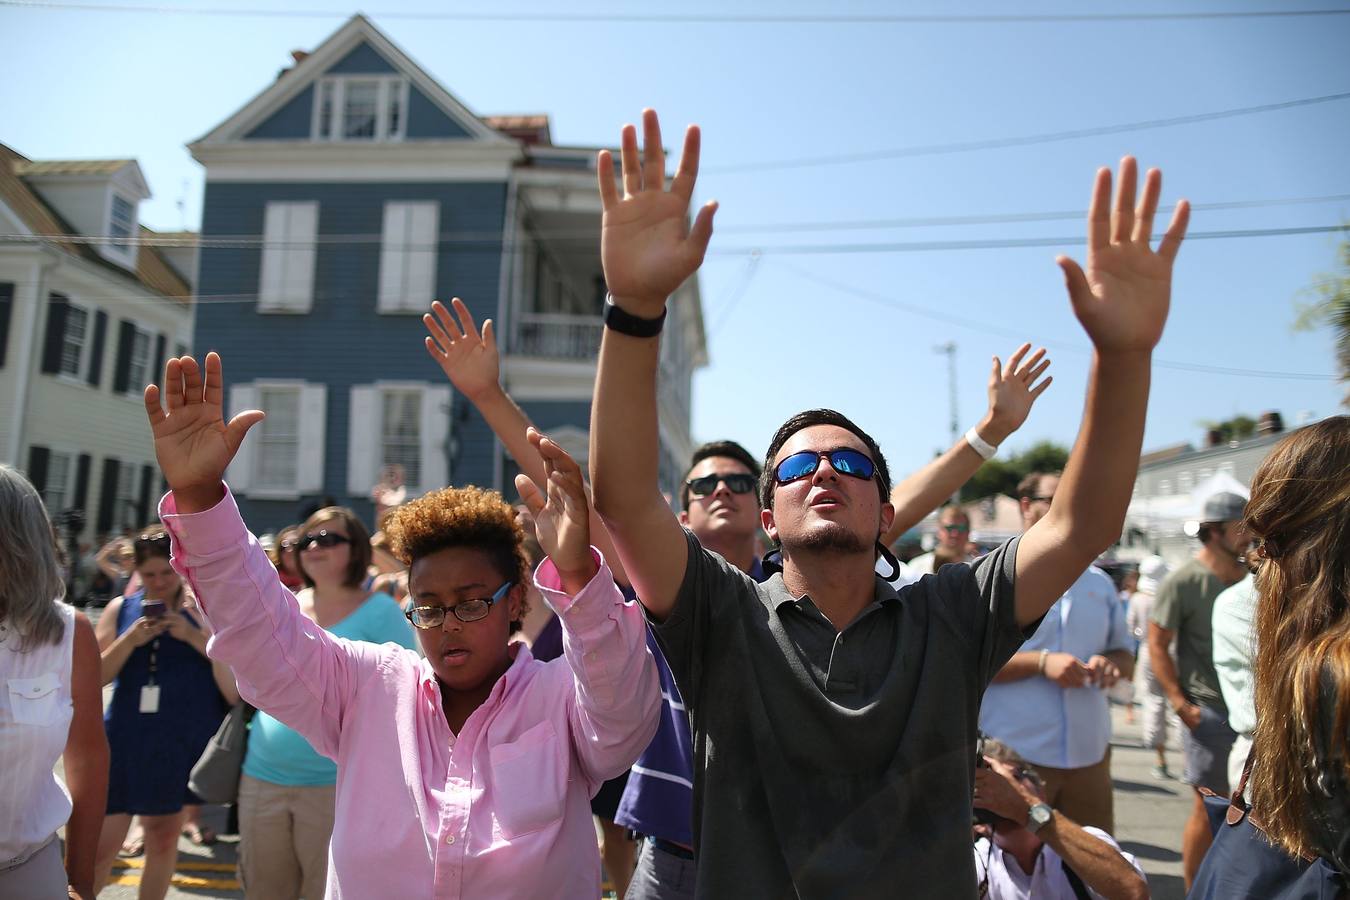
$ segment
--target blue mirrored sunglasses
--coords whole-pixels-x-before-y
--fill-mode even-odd
[[[775,479],[778,484],[786,484],[812,475],[817,471],[821,458],[828,458],[832,467],[836,472],[864,480],[871,480],[875,473],[875,463],[860,451],[850,448],[839,448],[828,451],[815,451],[805,450],[790,455],[782,460],[775,468]]]

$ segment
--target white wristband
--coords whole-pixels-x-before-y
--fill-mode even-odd
[[[980,437],[973,426],[964,435],[966,442],[986,461],[991,460],[996,454],[997,450],[997,446],[989,443]]]

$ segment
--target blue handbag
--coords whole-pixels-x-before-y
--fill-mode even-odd
[[[1213,832],[1213,842],[1202,863],[1186,900],[1335,900],[1350,894],[1345,878],[1336,867],[1320,857],[1294,857],[1271,842],[1262,829],[1258,818],[1245,801],[1244,794],[1253,763],[1252,754],[1248,757],[1239,783],[1230,798],[1222,798],[1203,788],[1205,806]]]

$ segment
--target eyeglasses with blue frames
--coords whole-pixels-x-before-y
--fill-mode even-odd
[[[463,600],[451,606],[421,606],[413,607],[405,613],[411,624],[420,629],[430,629],[442,626],[446,619],[447,614],[451,614],[461,622],[469,623],[483,619],[489,614],[492,606],[503,598],[516,583],[512,580],[504,583],[489,598],[472,598]]]
[[[874,462],[860,451],[850,448],[838,448],[830,451],[819,451],[805,450],[790,455],[782,460],[774,469],[776,484],[784,485],[813,475],[819,467],[821,459],[828,458],[831,466],[837,473],[868,481],[874,477],[876,470]]]

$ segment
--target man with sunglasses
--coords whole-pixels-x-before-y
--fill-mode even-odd
[[[1110,769],[1111,719],[1107,692],[1119,679],[1132,677],[1134,662],[1127,619],[1110,576],[1095,566],[1088,566],[1050,609],[1037,631],[995,675],[980,711],[980,730],[1008,745],[1035,766],[1050,804],[1081,824],[1114,833],[1113,786]],[[1061,479],[1060,473],[1029,472],[1017,488],[1025,533],[1049,513]]]
[[[698,129],[688,129],[680,165],[668,192],[659,124],[651,110],[643,112],[645,159],[639,155],[636,128],[622,129],[622,181],[607,150],[598,155],[598,177],[603,211],[602,258],[609,290],[592,413],[590,462],[595,503],[660,638],[691,716],[695,759],[695,842],[699,897],[974,897],[976,884],[969,840],[977,714],[982,691],[1066,588],[1118,537],[1133,486],[1142,439],[1153,348],[1160,339],[1170,299],[1171,268],[1188,219],[1183,201],[1156,253],[1148,246],[1162,179],[1151,171],[1135,211],[1136,165],[1124,159],[1113,209],[1110,171],[1098,172],[1089,213],[1088,270],[1060,257],[1073,308],[1094,346],[1084,422],[1052,509],[1030,530],[972,565],[954,565],[899,591],[875,573],[879,539],[895,518],[887,466],[874,440],[840,413],[819,409],[792,417],[771,441],[761,482],[761,524],[781,549],[781,567],[761,586],[700,546],[670,511],[658,489],[656,381],[666,301],[700,265],[711,236],[715,202],[687,220],[700,156]],[[823,343],[847,353],[851,323],[836,317]]]

